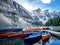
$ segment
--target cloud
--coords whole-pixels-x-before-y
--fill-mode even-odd
[[[21,5],[26,9],[30,11],[40,8],[43,9],[44,8],[42,4],[41,6],[41,0],[35,0],[37,1],[33,0],[13,0],[15,1]]]
[[[42,2],[42,3],[46,4],[50,4],[52,0],[41,0]]]
[[[22,6],[26,9],[32,11],[30,10],[35,10],[37,8],[33,6],[28,3],[23,3]]]
[[[29,0],[16,0],[18,1],[14,0],[15,1],[21,5],[26,9],[30,11],[33,10],[37,9],[37,7],[35,6],[32,5],[34,4],[27,1]]]

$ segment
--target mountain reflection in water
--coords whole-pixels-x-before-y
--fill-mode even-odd
[[[23,45],[24,44],[22,39],[21,38],[17,38],[9,39],[4,38],[6,39],[0,39],[0,45]]]
[[[56,37],[52,37],[48,40],[49,41],[44,44],[46,45],[60,45],[60,39],[54,38]]]

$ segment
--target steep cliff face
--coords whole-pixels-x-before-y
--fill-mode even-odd
[[[14,11],[16,11],[13,5],[13,3],[12,3],[13,1],[12,0],[0,0],[0,30],[1,28],[7,28],[10,27],[12,25],[12,21],[14,22],[15,19],[11,19],[11,17],[14,17],[14,15],[11,14],[16,13]],[[9,18],[10,17],[10,18]]]
[[[0,9],[3,11],[7,11],[12,12],[16,10],[14,7],[13,2],[13,0],[0,0]]]
[[[32,19],[32,18],[29,12],[22,6],[14,1],[13,0],[13,4],[16,9],[16,10],[20,17]]]
[[[0,0],[0,29],[5,28],[13,28],[14,25],[15,27],[18,26],[22,27],[26,25],[27,26],[31,25],[27,22],[27,19],[32,20],[30,14],[20,5],[12,0]],[[25,25],[23,25],[24,22]],[[16,6],[17,6],[17,7],[16,8]],[[21,18],[22,18],[22,19],[21,20]],[[22,22],[22,20],[23,20],[23,21]]]

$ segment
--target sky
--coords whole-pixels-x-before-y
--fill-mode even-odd
[[[49,9],[53,11],[60,11],[60,0],[14,0],[21,5],[26,9],[30,11],[33,10],[40,8],[42,10]]]

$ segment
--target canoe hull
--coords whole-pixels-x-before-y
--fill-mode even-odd
[[[30,44],[30,45],[35,43],[39,41],[42,37],[40,36],[38,36],[36,37],[24,39],[25,44]]]
[[[44,41],[48,39],[49,38],[48,34],[47,36],[42,36],[42,41]]]
[[[29,36],[29,34],[25,34],[21,33],[23,34],[0,34],[0,38],[11,38],[15,37],[24,38],[28,36]]]

